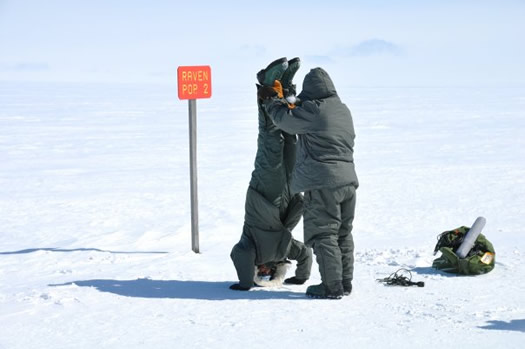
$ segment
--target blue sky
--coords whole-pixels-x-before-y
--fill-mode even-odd
[[[525,84],[525,72],[522,66],[525,59],[524,35],[525,1],[414,1],[410,0],[390,1],[259,1],[130,1],[0,0],[0,80],[105,81],[130,82],[170,82],[175,78],[178,65],[211,65],[214,84],[234,85],[238,83],[253,83],[256,72],[272,60],[281,57],[301,57],[303,62],[302,75],[315,66],[322,66],[330,72],[336,83],[352,86],[413,86],[484,85],[513,86]]]

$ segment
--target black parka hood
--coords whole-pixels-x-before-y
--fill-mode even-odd
[[[329,75],[324,69],[320,68],[313,68],[305,77],[303,83],[303,87],[302,92],[297,96],[301,100],[311,100],[322,99],[337,95],[336,89]]]

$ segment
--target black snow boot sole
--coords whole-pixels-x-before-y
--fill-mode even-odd
[[[310,294],[307,293],[306,295],[310,298],[315,299],[342,299],[343,297],[343,295],[323,295],[325,296]]]

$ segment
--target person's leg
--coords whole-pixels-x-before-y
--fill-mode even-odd
[[[347,296],[352,291],[352,285],[354,266],[354,243],[352,234],[353,222],[355,214],[356,196],[355,187],[351,186],[344,187],[344,199],[341,204],[341,226],[339,230],[339,234],[338,243],[341,251],[342,263],[342,275],[344,291]]]
[[[306,293],[312,296],[318,296],[321,298],[340,298],[339,293],[342,297],[342,261],[341,252],[338,242],[338,234],[341,223],[341,218],[340,207],[335,198],[333,189],[322,189],[305,192],[304,234],[305,244],[312,247],[318,263],[322,281],[322,285],[310,286]],[[323,285],[327,294],[322,294]],[[331,293],[335,297],[330,297]]]

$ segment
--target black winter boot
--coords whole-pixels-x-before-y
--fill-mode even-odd
[[[283,57],[272,62],[264,69],[260,70],[257,74],[257,79],[261,85],[268,86],[273,86],[276,79],[280,81],[284,73],[288,67],[288,63],[287,59]]]
[[[335,282],[328,286],[323,283],[316,285],[309,286],[307,289],[306,294],[308,297],[322,299],[341,299],[344,293],[343,288],[341,281]]]
[[[299,56],[288,61],[288,67],[283,74],[281,80],[282,85],[284,89],[289,89],[292,87],[295,93],[295,87],[292,83],[293,77],[300,67],[300,61]]]

